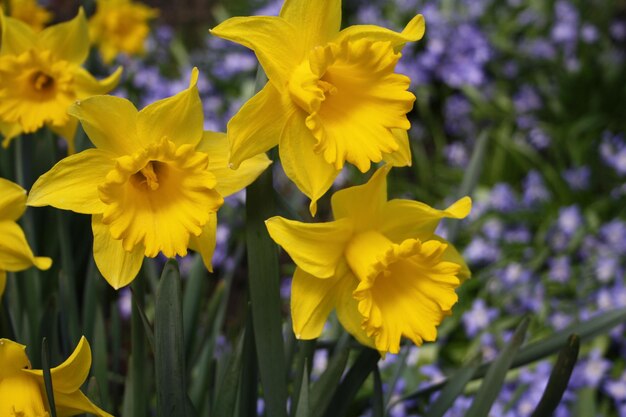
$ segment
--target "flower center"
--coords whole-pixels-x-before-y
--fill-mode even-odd
[[[165,171],[167,170],[167,164],[156,161],[149,161],[146,166],[136,173],[131,176],[130,180],[133,185],[138,188],[148,189],[154,191],[159,190],[159,175],[165,175]]]
[[[32,84],[37,92],[38,91],[47,92],[54,88],[54,79],[49,75],[41,71],[38,71],[33,74],[32,79]]]
[[[100,198],[107,206],[103,214],[103,223],[108,225],[112,238],[121,240],[125,250],[132,251],[136,245],[144,245],[146,256],[153,257],[162,252],[166,257],[186,256],[190,235],[199,236],[211,213],[216,212],[224,200],[214,189],[216,185],[216,178],[208,169],[208,154],[195,151],[194,145],[177,146],[166,138],[160,140],[134,154],[118,158],[115,168],[108,173],[104,184],[99,187]]]
[[[355,41],[345,41],[339,44],[332,43],[314,48],[307,59],[294,70],[288,85],[290,96],[295,103],[307,113],[306,125],[316,139],[315,152],[323,154],[326,161],[341,170],[346,160],[355,165],[362,171],[368,170],[371,161],[378,162],[383,159],[383,154],[396,151],[399,147],[390,129],[408,129],[410,125],[406,117],[415,98],[407,89],[410,81],[407,77],[393,73],[400,54],[395,52],[388,42],[373,42],[364,39]]]

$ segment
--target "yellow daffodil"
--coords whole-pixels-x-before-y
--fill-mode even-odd
[[[15,417],[47,417],[51,416],[46,394],[42,370],[33,370],[25,350],[26,346],[7,339],[0,339],[0,416]],[[91,365],[91,353],[89,345],[86,339],[82,337],[74,352],[66,361],[57,367],[50,369],[57,416],[70,416],[86,413],[104,417],[112,416],[95,405],[79,390],[88,376]]]
[[[369,170],[371,162],[387,161],[397,166],[409,165],[412,161],[406,132],[411,126],[405,114],[411,110],[415,97],[408,90],[410,79],[393,72],[405,42],[420,40],[426,28],[421,14],[412,19],[401,33],[370,25],[352,26],[340,31],[341,19],[341,0],[286,0],[278,17],[263,16],[230,18],[211,30],[212,34],[234,41],[254,50],[269,79],[267,85],[241,108],[228,124],[228,134],[232,144],[231,159],[234,168],[249,157],[278,145],[281,162],[288,177],[311,199],[310,210],[315,215],[317,201],[330,187],[346,161],[354,165],[362,172]]]
[[[237,172],[228,168],[229,145],[225,133],[203,132],[203,114],[197,86],[198,70],[194,68],[189,88],[174,96],[156,102],[139,111],[127,100],[111,96],[98,96],[79,102],[68,111],[80,120],[85,131],[96,147],[71,156],[61,161],[35,182],[27,203],[32,206],[48,205],[81,213],[92,214],[95,262],[102,274],[113,287],[119,288],[131,282],[137,274],[145,256],[154,257],[160,252],[169,257],[186,255],[188,247],[201,253],[206,266],[211,270],[211,258],[215,246],[216,214],[225,197],[246,187],[271,163],[264,153],[250,159]]]
[[[11,17],[15,18],[29,25],[34,31],[38,32],[42,30],[48,22],[52,19],[53,15],[43,7],[39,6],[36,0],[9,0],[9,8]]]
[[[401,336],[407,337],[417,345],[436,339],[438,326],[457,301],[455,288],[471,274],[465,263],[453,246],[433,232],[442,218],[465,218],[471,209],[471,200],[466,196],[444,210],[436,210],[423,203],[400,199],[387,201],[386,177],[390,167],[386,166],[377,171],[367,184],[339,191],[333,195],[331,202],[335,220],[327,223],[305,224],[275,216],[265,222],[272,238],[287,251],[297,265],[292,282],[291,307],[294,331],[299,339],[312,339],[320,335],[328,315],[334,308],[343,326],[362,343],[380,351],[395,353],[399,351]]]
[[[45,124],[67,140],[69,153],[74,153],[74,136],[78,122],[67,114],[67,108],[76,101],[98,94],[106,94],[118,84],[121,73],[121,68],[104,80],[98,81],[87,71],[81,67],[89,52],[88,30],[84,13],[81,8],[78,15],[70,21],[51,26],[38,33],[34,32],[29,26],[19,20],[5,16],[0,12],[2,30],[0,54],[0,131],[4,137],[3,146],[7,147],[12,139],[19,134],[35,132]]]
[[[0,178],[0,297],[3,294],[6,283],[6,271],[20,271],[35,266],[40,269],[45,270],[50,268],[52,262],[50,258],[44,257],[35,257],[26,240],[26,238],[21,228],[16,222],[24,212],[26,207],[26,191],[16,184],[4,179]]]
[[[130,0],[97,0],[96,13],[89,19],[89,25],[91,40],[98,46],[104,62],[109,63],[120,53],[131,55],[143,54],[145,40],[150,30],[148,22],[158,16],[158,10]]]

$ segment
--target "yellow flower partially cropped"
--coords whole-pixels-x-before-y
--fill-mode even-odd
[[[34,266],[40,269],[45,270],[49,269],[52,262],[50,258],[44,257],[35,257],[31,249],[28,244],[24,233],[17,222],[24,212],[26,207],[26,191],[18,185],[0,177],[0,298],[4,291],[6,283],[6,271],[14,272],[23,270]]]
[[[407,134],[410,124],[406,115],[412,108],[415,96],[407,91],[410,81],[408,77],[394,73],[402,48],[406,42],[420,40],[426,28],[421,14],[412,19],[401,33],[370,25],[352,26],[340,31],[341,19],[341,0],[286,0],[278,17],[263,16],[230,18],[211,30],[212,34],[241,44],[254,50],[269,79],[267,85],[241,108],[228,124],[228,134],[232,144],[231,162],[235,168],[249,157],[278,145],[281,162],[287,175],[311,201],[310,210],[315,215],[317,201],[330,187],[346,161],[354,165],[362,172],[368,171],[371,163],[385,160],[397,166],[411,165],[411,157]]]
[[[118,84],[123,69],[119,68],[112,75],[101,81],[97,80],[81,66],[87,58],[89,51],[88,28],[82,7],[77,16],[70,21],[51,26],[37,33],[22,21],[6,16],[0,11],[0,22],[2,31],[0,53],[0,132],[4,137],[2,145],[6,148],[14,137],[22,133],[32,133],[46,125],[55,132],[67,140],[69,153],[74,153],[74,137],[78,121],[68,115],[67,108],[77,100],[81,100],[96,94],[106,94]]]
[[[159,15],[159,10],[129,0],[96,0],[96,13],[89,19],[89,29],[92,42],[97,45],[105,63],[110,63],[120,53],[131,55],[143,54],[145,40],[150,30],[148,22]]]
[[[52,18],[52,14],[44,8],[38,5],[37,0],[9,0],[9,8],[11,17],[22,21],[30,26],[33,30],[37,32],[41,31]]]
[[[51,415],[46,394],[42,370],[33,370],[25,350],[26,346],[7,339],[0,339],[0,416],[47,417]],[[95,405],[79,390],[88,376],[91,365],[91,353],[89,344],[83,336],[74,352],[66,361],[57,367],[50,369],[57,416],[71,416],[86,413],[104,417],[112,416]]]
[[[225,133],[203,132],[203,114],[197,86],[198,70],[194,68],[189,88],[174,96],[153,103],[139,111],[128,100],[111,96],[97,96],[80,102],[70,108],[70,113],[80,120],[85,131],[96,147],[65,158],[37,180],[29,194],[28,205],[35,206],[47,205],[92,215],[95,262],[103,276],[116,289],[128,284],[136,277],[145,256],[154,257],[160,253],[168,257],[185,256],[188,248],[200,252],[207,268],[211,269],[211,258],[215,247],[216,213],[225,197],[242,189],[252,182],[271,163],[265,154],[260,154],[250,159],[236,172],[228,168],[229,146]]]
[[[329,314],[335,309],[342,326],[362,343],[385,353],[398,353],[401,337],[407,337],[417,345],[436,339],[438,326],[457,301],[456,287],[471,274],[464,261],[452,245],[434,233],[439,221],[445,217],[460,219],[468,215],[471,208],[471,200],[466,196],[444,210],[436,210],[423,203],[409,200],[387,200],[386,177],[390,167],[386,166],[377,171],[367,184],[339,191],[332,196],[332,208],[335,220],[331,222],[310,224],[273,217],[265,222],[272,238],[287,251],[297,266],[292,280],[291,309],[294,332],[299,339],[311,339],[319,336]]]

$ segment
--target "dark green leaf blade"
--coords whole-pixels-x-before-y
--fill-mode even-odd
[[[577,361],[580,345],[580,338],[576,335],[571,335],[566,346],[560,352],[551,374],[545,391],[531,417],[548,417],[552,416],[560,402],[563,395],[568,385],[572,372]]]
[[[516,353],[523,342],[530,322],[529,318],[525,317],[517,327],[510,341],[489,368],[479,390],[466,414],[466,417],[483,417],[487,416],[502,387],[505,378],[514,360]]]

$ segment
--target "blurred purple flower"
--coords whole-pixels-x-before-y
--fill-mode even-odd
[[[559,215],[557,221],[557,225],[558,229],[568,236],[572,236],[578,229],[582,227],[583,223],[583,218],[580,209],[578,205],[570,205],[572,206],[561,207],[559,211]]]
[[[516,196],[510,185],[505,183],[497,183],[492,189],[490,195],[490,206],[494,209],[500,212],[505,213],[514,211],[518,208],[519,204]]]
[[[523,181],[523,201],[526,206],[532,207],[538,204],[548,201],[551,198],[550,193],[545,186],[542,175],[538,171],[532,170],[527,175]]]
[[[580,166],[582,167],[573,168],[563,171],[562,176],[572,190],[584,190],[588,189],[590,185],[590,181],[591,171],[588,166]]]
[[[462,317],[462,320],[466,334],[470,337],[474,336],[489,326],[489,325],[498,315],[498,310],[495,308],[488,308],[484,300],[480,299],[475,299],[472,305],[472,308],[464,313]]]

